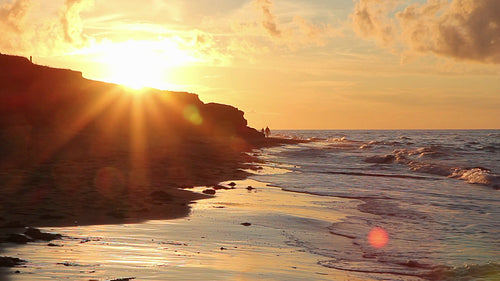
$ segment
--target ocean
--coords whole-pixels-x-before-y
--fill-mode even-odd
[[[298,130],[272,131],[273,136],[310,140],[306,143],[269,148],[258,151],[256,155],[265,160],[266,172],[257,173],[251,178],[293,192],[305,193],[332,200],[317,201],[317,207],[325,211],[341,210],[349,215],[341,221],[334,222],[324,229],[312,228],[310,233],[296,234],[289,228],[287,243],[317,256],[318,263],[324,267],[363,274],[370,278],[382,280],[413,280],[412,278],[435,280],[500,280],[500,130]],[[345,245],[332,245],[324,234],[346,238],[350,242]],[[353,199],[346,202],[335,198]],[[317,232],[325,232],[320,237]]]

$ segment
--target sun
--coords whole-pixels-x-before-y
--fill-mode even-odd
[[[157,87],[163,83],[161,82],[167,78],[164,76],[167,65],[162,65],[153,53],[145,53],[141,51],[136,52],[130,49],[118,49],[116,53],[110,56],[108,64],[110,71],[110,76],[106,79],[115,83],[125,85],[135,89],[139,89],[145,87]]]
[[[97,55],[96,60],[107,68],[105,76],[102,80],[127,86],[136,89],[147,87],[165,89],[169,86],[168,75],[169,71],[176,67],[187,65],[197,60],[187,51],[181,48],[178,43],[170,39],[163,39],[155,41],[139,41],[131,40],[123,42],[106,42],[94,45],[92,52]]]

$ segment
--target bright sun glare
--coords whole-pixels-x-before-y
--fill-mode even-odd
[[[169,39],[164,39],[157,41],[137,41],[131,40],[119,43],[107,42],[93,45],[88,51],[97,55],[97,61],[106,65],[107,69],[107,77],[102,78],[106,81],[124,85],[135,89],[139,89],[145,87],[151,87],[165,89],[168,85],[168,72],[173,67],[186,65],[196,60],[187,51],[181,48],[177,42]]]

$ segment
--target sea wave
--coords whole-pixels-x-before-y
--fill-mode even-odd
[[[447,177],[460,179],[472,184],[477,184],[488,185],[498,189],[500,186],[500,176],[494,174],[488,169],[483,168],[479,167],[473,168],[458,168],[454,169],[452,173]]]
[[[360,147],[365,142],[355,140],[347,139],[346,137],[342,137],[340,138],[331,138],[327,140],[328,142],[327,149],[350,150],[358,150]]]
[[[428,177],[418,176],[409,175],[397,174],[388,174],[374,173],[354,172],[346,172],[330,171],[328,172],[318,172],[321,173],[329,174],[348,175],[360,176],[375,177],[381,177],[394,178],[413,179],[417,179],[426,180],[430,179]]]
[[[433,149],[399,150],[395,150],[393,154],[377,155],[365,157],[363,161],[367,163],[384,164],[390,164],[395,163],[407,165],[410,170],[414,172],[440,176],[462,180],[470,184],[477,184],[489,186],[499,190],[500,186],[500,176],[494,173],[489,169],[481,167],[462,167],[425,161],[414,160],[406,156],[419,155],[418,158],[425,157],[429,155],[435,155],[431,157],[439,157],[436,155],[444,155],[444,152],[440,152]]]
[[[395,156],[391,154],[387,154],[382,156],[378,155],[367,157],[364,160],[364,162],[371,163],[385,164],[389,164],[394,162],[396,158]]]
[[[398,164],[406,165],[411,172],[451,178],[462,180],[470,184],[478,184],[492,187],[496,189],[500,189],[500,176],[491,171],[490,169],[481,167],[464,167],[460,165],[460,154],[458,149],[451,146],[439,145],[429,145],[416,148],[402,148],[394,149],[392,153],[376,155],[368,155],[363,157],[362,161],[366,163],[387,165]],[[353,152],[358,151],[361,157],[364,153],[359,150],[370,149],[374,146],[385,145],[393,146],[401,144],[397,142],[376,141],[362,142],[341,137],[342,138],[331,138],[327,140],[317,140],[315,144],[309,143],[295,149],[289,149],[281,151],[282,156],[298,158],[307,157],[314,159],[325,159],[326,162],[331,156],[329,153]],[[405,178],[418,179],[431,179],[435,180],[436,178],[407,174],[395,173],[332,171],[314,171],[322,173],[360,176],[383,177]]]
[[[416,156],[418,158],[438,158],[451,155],[453,153],[452,149],[448,148],[438,145],[430,145],[432,146],[427,146],[414,149],[398,149],[392,152],[396,155],[396,156],[401,158],[406,157]]]
[[[417,172],[443,176],[451,178],[462,180],[470,184],[478,184],[492,187],[496,189],[500,189],[500,176],[493,173],[488,169],[480,167],[466,168],[468,167],[453,167],[432,163],[419,162],[415,161],[411,161],[407,163],[410,170]]]
[[[443,265],[432,265],[411,260],[407,261],[383,261],[379,260],[354,262],[340,259],[331,259],[329,260],[319,261],[318,264],[330,268],[353,272],[380,274],[391,274],[398,275],[419,277],[423,279],[441,281],[472,281],[474,280],[495,281],[499,280],[500,272],[500,264],[494,263],[466,265],[454,267]],[[379,262],[383,263],[386,266],[382,269]]]
[[[377,215],[384,217],[397,217],[401,219],[419,221],[431,219],[426,213],[415,210],[412,210],[408,208],[402,208],[398,203],[387,200],[373,199],[363,199],[364,203],[358,205],[358,210],[365,213],[369,213]]]
[[[500,263],[488,263],[486,264],[475,264],[469,265],[467,264],[462,266],[456,267],[440,266],[434,267],[432,271],[422,276],[426,278],[431,280],[450,281],[461,281],[478,280],[482,280],[486,281],[488,280],[495,281],[500,280]]]
[[[423,173],[447,177],[451,175],[454,168],[438,164],[414,161],[410,161],[406,163],[411,171],[417,172],[419,173]]]

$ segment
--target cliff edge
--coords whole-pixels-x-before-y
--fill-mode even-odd
[[[84,79],[81,72],[32,64],[27,58],[0,54],[0,126],[13,125],[27,125],[36,130],[52,131],[77,129],[81,132],[85,131],[91,126],[98,126],[109,122],[111,111],[121,110],[122,114],[117,116],[116,127],[130,122],[130,118],[142,118],[145,127],[152,128],[157,124],[180,137],[223,137],[249,139],[258,139],[264,137],[259,132],[247,126],[247,122],[243,116],[243,112],[232,106],[213,103],[204,104],[195,93],[175,92],[152,89],[133,90],[119,85]],[[85,122],[76,124],[79,128],[72,128],[71,122],[85,117]],[[140,115],[138,111],[144,111],[144,116],[133,117],[132,114]],[[162,134],[160,130],[152,130],[152,134]],[[124,134],[127,128],[120,128]]]

